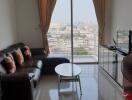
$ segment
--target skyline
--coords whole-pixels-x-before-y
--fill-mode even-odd
[[[97,24],[96,15],[95,16],[94,6],[92,0],[82,0],[84,1],[78,0],[73,0],[73,11],[74,23],[78,23],[82,22],[94,24]],[[51,22],[56,23],[56,22],[63,23],[70,23],[70,0],[58,0],[55,7],[52,17]],[[82,6],[79,8],[80,5],[84,5]]]

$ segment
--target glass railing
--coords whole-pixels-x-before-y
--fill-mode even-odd
[[[74,62],[98,62],[98,36],[97,31],[90,32],[84,31],[80,32],[80,33],[78,32],[74,33],[73,44],[73,52]],[[66,31],[68,32],[62,30],[62,31],[55,29],[51,29],[49,32],[48,37],[50,51],[50,55],[49,56],[61,57],[65,57],[71,59],[71,40],[69,39],[71,39],[70,35],[71,37],[70,31]]]
[[[98,62],[98,46],[95,47],[96,53],[94,53],[94,52],[90,54],[81,50],[76,51],[74,50],[73,49],[74,54],[73,52],[74,62],[78,63],[81,62],[81,63],[84,62]],[[71,61],[71,51],[67,50],[68,51],[50,51],[50,55],[48,56],[61,57],[65,57],[70,59]]]

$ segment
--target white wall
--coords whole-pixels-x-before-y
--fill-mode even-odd
[[[42,47],[42,39],[41,37],[42,35],[39,28],[39,22],[38,7],[38,0],[16,0],[16,9],[17,13],[16,11],[17,19],[17,30],[19,34],[18,39],[19,37],[19,41],[21,41],[27,44],[32,47]]]
[[[105,32],[104,36],[105,40],[104,38],[105,42],[104,44],[107,44],[111,43],[112,38],[111,31],[111,22],[112,18],[111,20],[112,14],[112,0],[106,0],[106,7],[105,14],[106,18],[105,19]]]
[[[17,42],[17,37],[16,26],[16,22],[15,7],[15,0],[0,0],[0,49],[2,49],[9,45],[14,43]]]
[[[132,0],[110,0],[112,1],[111,12],[110,11],[111,15],[111,16],[108,20],[112,21],[111,22],[110,31],[112,35],[110,36],[112,36],[111,40],[114,36],[115,37],[116,34],[118,30],[127,30],[132,29]],[[108,24],[110,23],[105,23]]]
[[[132,29],[132,12],[131,14],[132,10],[132,0],[113,0],[113,8],[112,12],[113,10],[112,16],[113,14],[113,21],[112,19],[113,25],[112,23],[113,27],[113,32],[117,30],[123,30],[121,29],[127,30],[128,29]]]

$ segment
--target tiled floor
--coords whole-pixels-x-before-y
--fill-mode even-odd
[[[75,83],[71,84],[73,83],[68,83],[62,84],[61,89],[61,94],[62,95],[58,96],[57,77],[58,76],[46,75],[48,76],[43,76],[39,86],[40,90],[39,88],[39,94],[37,98],[39,100],[98,100],[98,85],[97,81],[99,80],[97,80],[98,74],[98,66],[96,65],[79,65],[82,69],[82,73],[80,75],[82,87],[82,95],[81,97],[79,91],[80,93],[78,86],[79,88],[78,84]]]

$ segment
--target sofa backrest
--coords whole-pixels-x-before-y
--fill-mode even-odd
[[[23,43],[17,43],[15,44],[14,44],[10,46],[7,47],[7,48],[0,51],[0,56],[3,55],[4,55],[10,52],[11,53],[12,53],[19,48],[21,48],[25,46],[25,44]]]
[[[12,50],[24,47],[26,45],[23,43],[18,43],[11,45],[8,47],[6,48],[8,49],[12,49]]]
[[[16,49],[24,47],[25,44],[23,43],[18,43],[14,44],[8,47],[7,48],[0,51],[0,74],[6,74],[7,73],[3,66],[2,65],[1,61],[2,62],[4,58],[4,56],[8,53],[13,53]]]

